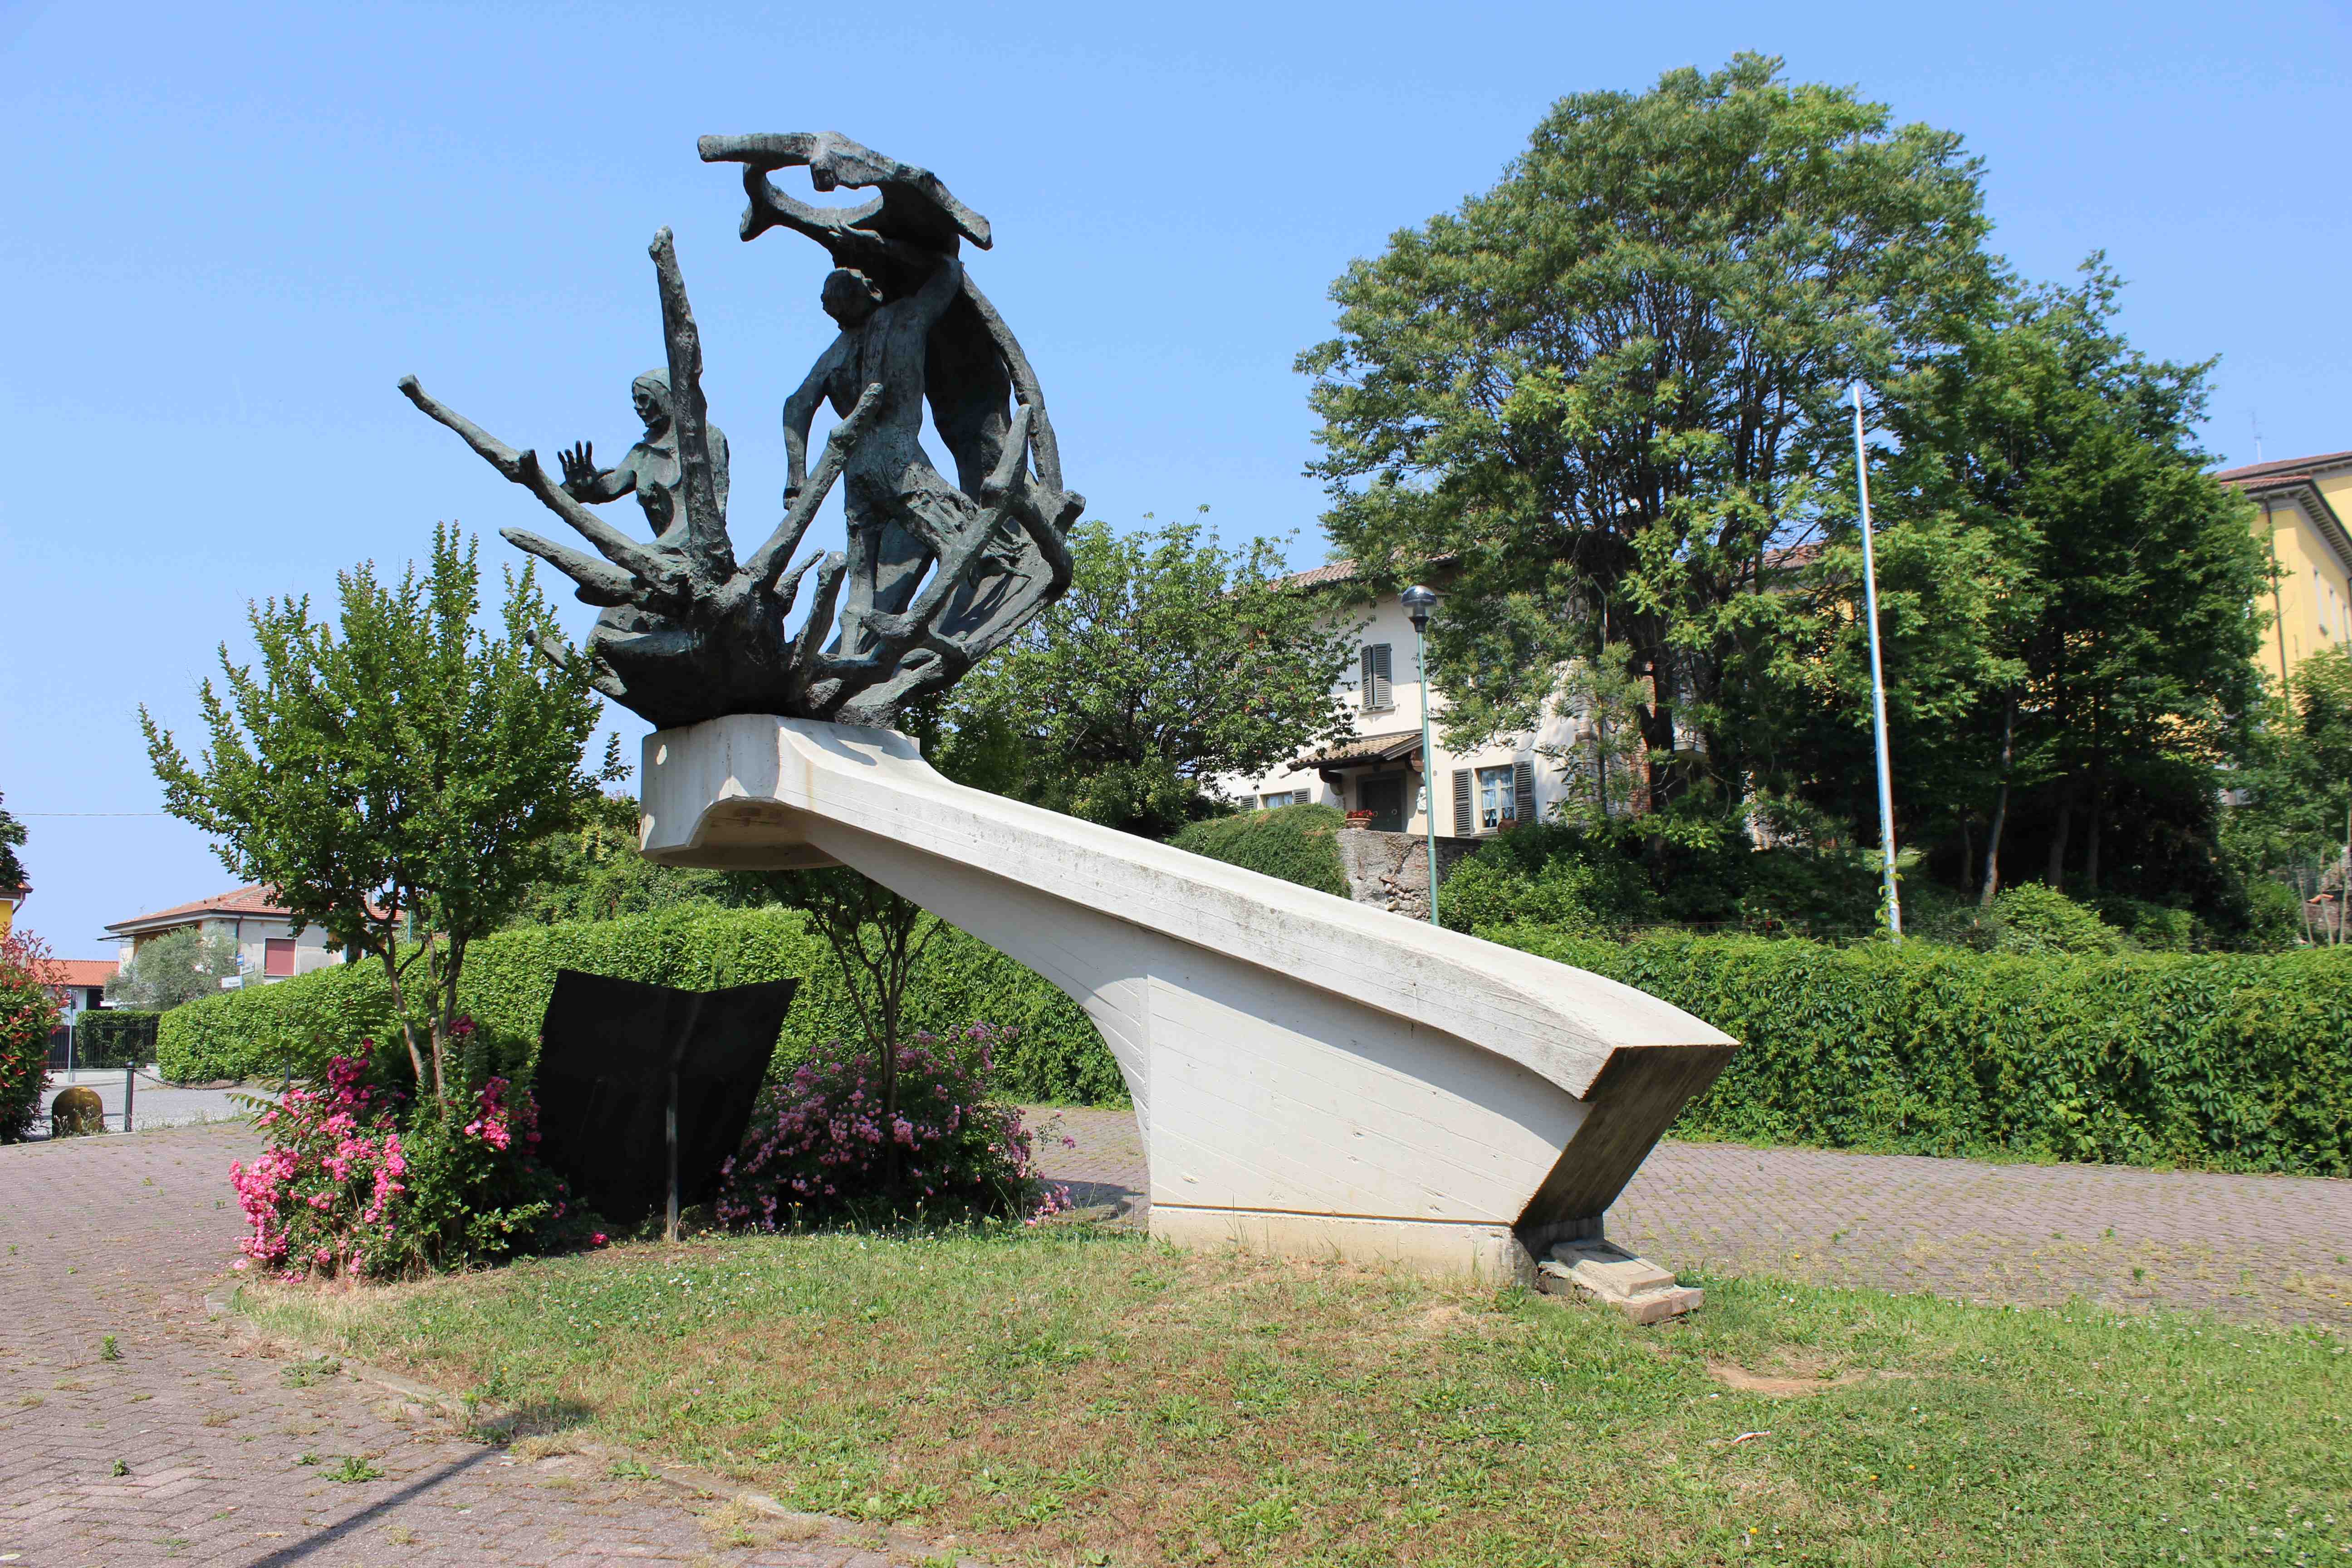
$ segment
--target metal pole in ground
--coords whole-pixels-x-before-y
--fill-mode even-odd
[[[666,1239],[674,1244],[679,1239],[678,1153],[677,1145],[678,1076],[675,1068],[670,1073],[666,1130],[667,1160],[667,1190]]]
[[[1885,689],[1875,583],[1872,522],[1867,485],[1867,455],[1864,440],[1862,386],[1858,381],[1851,388],[1854,416],[1854,435],[1873,693],[1878,798],[1881,816],[1883,877],[1887,921],[1892,939],[1899,944],[1903,935],[1895,866],[1895,847]]]
[[[1401,595],[1416,632],[1416,668],[1421,712],[1423,794],[1427,869],[1428,919],[1433,925],[1440,924],[1438,903],[1439,875],[1434,827],[1436,806],[1434,758],[1431,743],[1431,696],[1425,660],[1425,627],[1437,595],[1424,585],[1414,584]]]
[[[125,1089],[123,1117],[123,1131],[128,1132],[132,1130],[132,1108],[135,1090],[135,1067],[125,1067]]]

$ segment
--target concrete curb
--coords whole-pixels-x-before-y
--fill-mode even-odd
[[[697,1500],[730,1503],[760,1516],[849,1546],[925,1556],[935,1562],[939,1552],[935,1543],[851,1520],[793,1510],[768,1494],[739,1488],[727,1479],[598,1441],[566,1437],[572,1450],[609,1467],[627,1463]],[[405,1375],[346,1356],[305,1339],[310,1348],[335,1355],[344,1374],[382,1388],[411,1405],[452,1422],[460,1431],[493,1446],[503,1447],[512,1440],[513,1412],[486,1415],[480,1404],[469,1410],[464,1399]],[[227,1320],[231,1331],[250,1337],[260,1331],[238,1302],[244,1282],[231,1279],[207,1292],[202,1301],[207,1321]],[[957,1555],[955,1568],[992,1568],[982,1560]]]

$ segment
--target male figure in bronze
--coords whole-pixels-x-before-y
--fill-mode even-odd
[[[953,536],[971,521],[976,502],[938,474],[920,446],[929,335],[962,286],[962,264],[951,254],[935,258],[930,275],[913,294],[892,301],[861,271],[838,268],[826,277],[821,293],[822,306],[842,330],[784,406],[783,426],[788,464],[787,505],[806,485],[806,446],[816,406],[827,400],[845,418],[867,386],[882,389],[872,423],[848,456],[843,479],[848,538],[845,594],[839,618],[841,652],[851,655],[866,652],[867,622],[877,612],[894,616],[904,611],[926,566],[950,554]]]

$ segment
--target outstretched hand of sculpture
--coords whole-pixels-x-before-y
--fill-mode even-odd
[[[427,395],[412,375],[399,384],[410,400],[567,522],[597,552],[593,555],[511,527],[504,537],[573,578],[582,601],[606,607],[582,653],[550,639],[551,658],[588,659],[596,688],[664,729],[741,711],[888,726],[906,700],[944,689],[1067,588],[1070,564],[1063,538],[1084,500],[1063,490],[1040,396],[1029,395],[1005,418],[1005,394],[1035,381],[992,310],[982,323],[984,363],[971,364],[969,331],[942,355],[929,349],[947,308],[975,297],[952,251],[957,235],[987,228],[929,175],[860,150],[837,183],[886,183],[877,213],[910,188],[939,216],[916,237],[861,228],[854,219],[823,225],[845,252],[917,281],[915,299],[877,300],[820,361],[821,388],[840,417],[803,480],[804,420],[782,521],[756,552],[739,565],[726,528],[727,451],[704,404],[701,344],[667,228],[652,243],[668,360],[666,388],[677,473],[656,496],[636,477],[656,538],[642,542],[598,518],[588,505],[625,495],[622,470],[599,471],[584,447],[563,454],[562,479]],[[852,550],[789,563],[827,494],[845,473]],[[952,446],[967,484],[960,490],[931,471],[916,436],[927,389],[946,434],[952,406],[958,433],[979,438]],[[919,540],[922,556],[877,600],[873,569],[886,533]],[[799,632],[783,629],[812,566],[815,584]],[[985,454],[986,468],[971,475],[967,459]],[[811,169],[823,189],[837,178]]]

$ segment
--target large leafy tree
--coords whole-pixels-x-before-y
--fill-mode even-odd
[[[551,836],[588,820],[604,781],[623,776],[615,741],[597,773],[582,766],[601,708],[581,663],[551,664],[537,649],[557,626],[528,569],[509,576],[498,635],[476,624],[481,607],[477,542],[450,527],[436,527],[430,563],[387,584],[368,563],[339,574],[340,613],[334,623],[312,619],[309,598],[269,599],[249,610],[258,668],[221,657],[222,688],[205,680],[200,697],[210,743],[194,763],[142,708],[141,721],[169,810],[216,837],[215,851],[235,874],[273,885],[300,923],[320,925],[338,945],[383,963],[418,1085],[446,1099],[446,1057],[467,945],[510,917],[549,869]]]
[[[1333,286],[1339,335],[1305,354],[1332,503],[1326,524],[1340,547],[1375,565],[1452,556],[1461,564],[1451,604],[1433,625],[1433,651],[1454,703],[1447,730],[1457,740],[1527,727],[1569,658],[1601,659],[1642,686],[1632,714],[1643,742],[1649,799],[1660,807],[1738,795],[1772,736],[1773,710],[1755,694],[1813,634],[1819,596],[1773,590],[1777,553],[1822,538],[1849,470],[1848,384],[1884,384],[1948,352],[1954,330],[1991,291],[1976,166],[1952,133],[1906,124],[1847,89],[1785,82],[1778,60],[1742,55],[1719,72],[1672,71],[1646,94],[1582,93],[1559,101],[1498,184],[1358,262]]]
[[[956,689],[940,719],[941,766],[952,775],[1096,821],[1158,837],[1217,807],[1217,775],[1258,773],[1345,727],[1337,683],[1354,651],[1356,626],[1314,596],[1285,584],[1282,550],[1269,539],[1228,551],[1189,521],[1122,536],[1094,521],[1072,531],[1073,582],[1066,595]]]
[[[2177,889],[2205,875],[2211,861],[2218,769],[2240,762],[2262,691],[2253,657],[2263,624],[2255,606],[2267,570],[2241,501],[2211,479],[2193,431],[2204,410],[2208,365],[2157,362],[2134,350],[2115,325],[2118,281],[2096,256],[2074,287],[2010,288],[2000,306],[1969,329],[1958,353],[1920,369],[1889,396],[1887,416],[1899,443],[1887,472],[1896,527],[1943,529],[1973,542],[1982,615],[1962,627],[1973,658],[1945,662],[1978,692],[1973,707],[1896,730],[1909,775],[1904,797],[1922,824],[1961,838],[1963,873],[1989,904],[2002,879],[2020,880],[2018,848],[2030,844],[2043,881],[2096,890],[2126,878]]]

